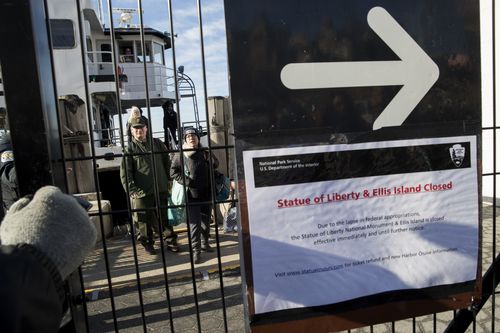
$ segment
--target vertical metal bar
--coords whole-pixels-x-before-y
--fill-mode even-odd
[[[82,292],[81,295],[82,299],[83,313],[85,320],[85,325],[84,330],[88,333],[90,332],[89,329],[88,315],[88,311],[86,301],[85,291],[84,286],[83,275],[81,267],[81,265],[78,269],[78,276],[80,284],[80,288]]]
[[[175,37],[173,22],[172,0],[167,0],[168,10],[168,15],[170,27],[170,34],[172,54],[173,65],[173,69],[174,85],[176,100],[176,111],[178,115],[177,120],[177,137],[181,144],[182,132],[182,128],[180,118],[180,106],[179,100],[180,96],[179,87],[179,82],[177,69],[176,56]]]
[[[76,4],[79,27],[80,35],[81,52],[83,71],[83,79],[86,99],[87,99],[86,107],[88,120],[87,125],[89,130],[90,146],[92,157],[94,182],[96,186],[96,191],[100,226],[101,230],[101,235],[106,271],[107,282],[109,291],[111,307],[113,319],[113,325],[115,332],[118,332],[118,328],[116,314],[116,308],[114,300],[114,294],[112,284],[109,258],[107,248],[107,241],[104,232],[105,231],[102,213],[101,194],[98,174],[97,173],[97,164],[95,158],[96,154],[95,149],[95,143],[92,130],[93,129],[92,114],[92,98],[89,91],[88,82],[88,73],[86,61],[85,45],[84,28],[82,20],[82,12],[80,2],[80,0],[75,0]],[[84,297],[84,305],[86,305],[86,301]]]
[[[118,109],[121,147],[125,147],[124,137],[123,133],[124,133],[122,121],[122,110],[119,89],[119,79],[117,71],[116,42],[112,11],[112,0],[107,0],[109,18],[111,45],[113,67],[115,74],[115,86],[116,98]],[[137,283],[137,288],[139,299],[139,304],[141,312],[141,320],[144,333],[147,329],[146,327],[144,306],[140,276],[135,236],[133,222],[131,216],[130,190],[126,182],[127,205],[128,217],[130,224],[132,247],[133,245],[133,252],[135,271]],[[123,154],[124,163],[127,165],[127,156]],[[130,177],[126,171],[126,178]]]
[[[143,17],[142,0],[138,0],[140,27],[140,36],[143,59],[143,66],[145,82],[147,114],[150,120],[150,129],[147,134],[148,135],[148,139],[151,143],[151,150],[150,155],[152,162],[153,179],[157,180],[157,172],[155,154],[167,154],[164,152],[154,152],[153,135],[153,129],[151,113],[147,67]],[[175,332],[174,331],[171,302],[168,281],[167,265],[163,237],[163,223],[169,221],[163,221],[163,215],[160,211],[169,203],[161,203],[159,193],[158,183],[154,180],[155,211],[158,218],[157,219],[158,226],[160,233],[160,243],[162,263],[167,302],[171,333]],[[152,45],[151,44],[150,52],[150,56],[154,56]]]
[[[145,80],[145,92],[146,96],[145,103],[146,101],[147,114],[150,121],[149,123],[150,127],[147,134],[149,142],[151,142],[151,151],[147,153],[149,153],[152,163],[153,179],[157,180],[157,170],[156,166],[155,153],[153,150],[153,135],[152,122],[149,89],[147,68],[146,53],[145,41],[144,34],[144,28],[142,10],[142,0],[138,0],[139,15],[140,23],[139,30],[140,28],[140,35],[141,45],[143,56],[143,72]],[[157,182],[155,180],[154,184],[154,188],[155,204],[154,210],[158,217],[159,230],[161,236],[163,233],[162,217],[161,215],[159,205],[160,205],[159,190]],[[164,246],[163,241],[163,237],[160,237],[160,244],[162,255],[164,270],[165,279],[167,279],[165,264]],[[149,50],[152,52],[152,49]]]
[[[0,47],[0,58],[2,70],[5,98],[11,131],[11,137],[15,155],[19,190],[21,195],[33,193],[39,188],[45,185],[52,184],[65,188],[65,172],[62,158],[54,84],[45,84],[54,80],[46,20],[46,15],[43,1],[25,0],[7,0],[0,3],[0,39],[5,47]]]
[[[143,67],[145,82],[146,104],[148,117],[151,119],[151,115],[149,95],[149,90],[148,77],[147,68],[146,51],[144,33],[143,15],[142,4],[142,0],[138,0],[139,16],[140,23],[139,27],[140,31],[140,38],[143,57]],[[152,137],[152,128],[149,134],[148,134],[151,139]],[[150,53],[154,50],[150,49]]]
[[[72,326],[75,332],[89,332],[88,316],[85,298],[85,292],[83,282],[83,276],[80,266],[77,271],[68,276],[66,283],[69,295],[69,306],[72,317]],[[55,70],[53,55],[50,20],[50,14],[47,2],[47,0],[44,0],[44,8],[47,16],[46,23],[47,31],[49,31],[48,38],[48,44],[50,51],[50,57],[52,68],[52,74],[53,78],[52,83],[56,96],[58,96],[57,89]],[[65,170],[67,161],[64,152],[64,138],[62,132],[61,119],[59,116],[60,110],[57,111],[57,119],[59,138],[59,143],[62,159],[62,165]],[[61,183],[60,187],[65,189],[66,193],[68,190],[68,184],[67,173],[63,171],[64,177],[64,188]],[[83,302],[74,302],[73,299],[79,299]],[[56,101],[56,107],[60,106]]]
[[[142,0],[138,0],[139,17],[140,23],[139,28],[141,45],[143,60],[143,71],[145,83],[145,101],[149,123],[149,128],[147,134],[148,139],[151,145],[151,151],[148,152],[149,158],[151,158],[152,164],[153,179],[157,180],[157,172],[153,138],[153,127],[151,113],[149,90],[147,67],[148,62],[147,57],[147,49],[145,44],[144,31],[142,7]],[[160,236],[160,244],[163,267],[165,283],[167,283],[167,277],[164,248],[163,239],[163,233],[162,218],[159,207],[160,203],[158,185],[155,180],[154,183],[154,212],[157,216],[157,222],[159,226]],[[152,49],[150,48],[149,52],[150,52],[149,56],[151,57]],[[150,209],[153,207],[146,207],[146,209]],[[169,316],[171,316],[171,311],[169,311]],[[146,325],[145,327],[145,333],[146,331]]]
[[[203,18],[202,17],[201,0],[197,0],[198,20],[200,39],[200,44],[202,67],[203,91],[204,95],[205,115],[207,122],[207,130],[209,155],[212,156],[211,137],[210,122],[208,108],[208,98],[206,74],[205,52],[204,47]],[[217,254],[218,264],[219,278],[224,326],[225,332],[228,332],[227,318],[225,297],[222,265],[220,243],[217,221],[216,220],[215,233]],[[214,211],[217,210],[215,192],[214,187],[215,183],[212,163],[209,163],[210,175],[211,179],[212,207]]]
[[[495,265],[496,251],[496,180],[497,176],[496,159],[496,134],[497,130],[496,115],[496,49],[496,29],[495,20],[496,14],[495,0],[492,0],[492,52],[493,62],[492,66],[493,72],[493,81],[492,83],[493,95],[493,162],[493,215],[492,220],[493,224],[492,255],[492,265]],[[495,333],[495,292],[496,270],[493,271],[492,300],[492,309],[491,314],[492,318],[491,327],[491,331]]]
[[[62,179],[59,180],[60,184],[57,185],[62,188],[66,193],[68,189],[67,185],[68,182],[66,170],[65,166],[66,162],[64,154],[64,148],[62,128],[61,124],[61,120],[59,116],[59,111],[57,108],[58,104],[56,101],[56,111],[58,111],[56,115],[57,124],[59,139],[59,147],[61,154],[62,159],[61,163],[62,173]],[[45,21],[46,23],[46,28],[48,32],[48,46],[50,50],[49,54],[51,66],[52,78],[53,76],[52,84],[56,97],[58,96],[57,92],[57,88],[55,72],[54,67],[55,69],[52,48],[52,40],[50,30],[50,14],[48,9],[47,0],[44,0],[44,7],[47,18]]]
[[[177,120],[178,122],[178,136],[180,144],[179,150],[182,172],[185,176],[184,167],[184,158],[182,144],[182,128],[180,120],[181,117],[179,101],[180,94],[178,90],[179,88],[179,81],[177,72],[176,57],[175,42],[174,35],[175,37],[173,22],[173,15],[172,0],[167,0],[168,6],[170,26],[171,36],[171,44],[173,57],[173,66],[175,87],[176,97],[177,99],[176,108],[178,116]],[[201,327],[199,305],[197,294],[197,290],[194,266],[192,243],[191,235],[190,231],[189,222],[190,217],[187,200],[185,206],[187,218],[187,230],[191,268],[190,266],[193,288],[195,305],[198,330],[201,333]],[[187,191],[185,188],[185,197],[187,198]]]
[[[0,57],[7,108],[16,163],[16,167],[19,190],[21,195],[33,193],[43,185],[54,184],[67,192],[67,182],[60,122],[57,110],[57,97],[51,45],[47,1],[38,1],[22,0],[20,1],[4,1],[0,3],[0,40],[9,47],[0,47]],[[70,306],[75,330],[79,332],[88,331],[85,308],[70,302]],[[75,291],[83,297],[79,275],[74,273],[67,279],[70,292]]]

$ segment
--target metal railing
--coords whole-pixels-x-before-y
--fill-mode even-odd
[[[95,137],[103,138],[98,140],[101,144],[99,145],[102,147],[110,147],[114,146],[121,147],[121,137],[119,128],[108,128],[106,129],[94,129],[93,131],[97,136]],[[151,133],[153,137],[165,142],[164,131],[155,131]],[[124,133],[123,138],[124,143],[126,147],[129,140],[128,134]],[[169,129],[167,129],[170,140],[173,140],[173,137]],[[195,124],[192,122],[187,122],[187,124]],[[206,134],[206,127],[204,131]],[[104,132],[106,135],[102,136]]]
[[[99,60],[104,54],[112,56],[112,52],[106,51],[89,51],[87,54],[87,70],[90,82],[114,82],[114,74],[118,72],[120,83],[122,99],[145,99],[145,84],[143,71],[144,67],[144,63],[134,63],[120,62],[116,71],[112,62]],[[162,98],[176,99],[175,90],[175,81],[173,77],[173,69],[167,67],[161,64],[148,62],[146,65],[148,73],[148,79],[150,95],[155,98],[164,97]],[[105,91],[109,91],[107,87]],[[94,87],[93,92],[96,91]]]
[[[165,252],[163,240],[159,237],[162,251],[159,257],[151,258],[137,246],[132,219],[133,210],[115,174],[100,173],[98,169],[98,155],[95,149],[96,143],[91,135],[89,146],[90,154],[77,158],[56,155],[57,145],[64,151],[61,129],[54,107],[47,108],[41,99],[36,103],[29,104],[18,98],[9,107],[25,110],[25,114],[12,112],[14,124],[23,126],[11,129],[16,142],[15,151],[34,153],[30,154],[14,153],[20,160],[18,172],[24,194],[32,190],[31,185],[52,182],[62,186],[67,182],[61,163],[90,163],[95,184],[95,206],[90,215],[100,232],[101,240],[86,260],[79,274],[82,288],[80,292],[72,290],[71,299],[76,332],[107,332],[157,330],[175,332],[180,331],[241,332],[244,328],[244,319],[238,257],[238,237],[221,233],[217,223],[212,226],[213,242],[216,252],[209,257],[210,264],[199,266],[194,264],[189,244],[190,239],[182,239],[183,250],[179,255]],[[484,204],[483,217],[483,275],[482,298],[473,308],[431,315],[367,327],[352,332],[494,332],[499,330],[496,295],[499,279],[500,259],[498,255],[496,219],[497,142],[496,99],[491,110],[482,110],[493,114],[493,126],[483,128],[483,133],[492,133],[492,147],[484,147],[494,155],[492,172],[482,174],[483,182],[493,182],[493,204]],[[25,90],[47,92],[36,84],[44,79],[53,80],[49,71],[39,71],[39,66],[49,66],[51,62],[46,59],[43,65],[22,66],[23,74],[30,75],[41,73],[47,76],[26,81],[24,76],[16,82],[13,70],[17,61],[29,61],[5,56],[6,48],[2,47],[0,53],[4,55],[1,62],[13,66],[7,72],[11,79],[9,87],[22,96]],[[85,53],[82,49],[81,64],[86,70],[81,82],[85,87],[87,98],[90,94],[88,77],[99,72],[113,74],[119,63],[97,62],[99,52]],[[128,141],[122,123],[119,128],[105,129],[110,145],[125,147]],[[173,75],[162,76],[170,87],[181,86],[182,77],[176,69],[175,44],[173,39]],[[215,148],[208,139],[208,150],[223,150],[227,157],[234,148],[227,140]],[[113,195],[122,195],[121,206],[107,206]],[[92,106],[87,102],[85,107],[89,127],[92,128]],[[235,204],[236,197],[223,203],[211,202],[214,208]],[[203,41],[203,32],[201,22],[201,3],[197,2],[199,29]],[[16,26],[18,17],[13,15],[11,21],[0,23],[0,30],[7,25]],[[173,31],[172,2],[167,0],[169,22]],[[123,234],[107,230],[110,222],[112,228],[125,226]],[[120,93],[119,82],[115,80],[117,103],[120,110]],[[144,76],[148,78],[148,67],[152,64],[133,64],[144,69]],[[32,50],[26,47],[20,54],[38,53],[34,45]],[[167,204],[158,202],[151,209],[157,211]],[[496,91],[495,63],[493,63],[493,90]],[[37,138],[46,139],[41,141],[26,137],[27,131]],[[40,128],[49,118],[50,130]],[[163,138],[163,132],[154,132],[150,136]],[[168,154],[178,153],[177,147],[170,147]],[[57,95],[51,96],[49,92],[45,99],[54,101]],[[207,106],[206,80],[203,98]],[[191,124],[179,119],[179,127]],[[197,94],[193,85],[187,93]],[[208,107],[205,111],[205,119],[210,119]],[[114,224],[110,220],[121,221],[126,224]],[[205,129],[210,139],[211,126]],[[47,164],[58,172],[50,173]],[[114,59],[115,50],[107,52]],[[206,69],[202,65],[202,76],[206,75]],[[82,33],[79,37],[82,44],[85,39]],[[75,10],[81,11],[77,0]],[[20,34],[16,41],[24,42]],[[108,0],[108,6],[112,8],[112,1]],[[106,191],[110,189],[116,189],[110,194]],[[79,22],[80,32],[84,23]],[[186,231],[182,225],[178,231]],[[112,34],[113,45],[116,37]],[[226,130],[226,138],[231,134]],[[144,86],[149,80],[143,80]],[[199,124],[199,118],[193,124]],[[152,157],[155,153],[147,152]]]
[[[495,297],[495,292],[498,281],[498,275],[499,263],[497,258],[496,241],[496,191],[494,192],[493,204],[487,214],[483,214],[483,226],[486,220],[494,231],[486,236],[493,238],[487,241],[483,239],[483,253],[491,254],[494,259],[485,258],[484,267],[485,274],[483,278],[483,299],[472,308],[454,312],[438,313],[422,317],[371,326],[353,331],[366,332],[436,332],[440,331],[453,332],[474,332],[478,331],[489,332],[495,331],[498,326],[494,315],[496,310]],[[203,311],[200,304],[195,273],[195,266],[191,264],[191,280],[193,287],[192,309],[194,313],[193,331],[201,332],[205,328],[201,315]],[[168,77],[174,81],[173,86],[177,85],[179,95],[196,97],[196,90],[190,77],[173,69],[174,74]],[[145,332],[149,326],[147,312],[147,298],[143,289],[138,291],[141,305],[134,314],[141,317],[142,328]],[[170,331],[175,332],[176,328],[175,311],[172,307],[171,298],[172,289],[166,285],[166,290],[168,309],[168,317],[165,321]],[[224,294],[222,294],[223,326],[220,331],[230,332],[229,328]],[[113,310],[114,330],[120,331],[119,315]],[[182,126],[199,126],[199,118],[191,122],[182,122]],[[496,179],[497,173],[495,164],[493,173],[483,175],[483,177]],[[221,263],[221,257],[218,256],[219,266],[219,273],[224,271]],[[497,127],[483,129],[491,131],[496,134]],[[175,41],[173,46],[174,56],[174,68],[176,68],[175,61]],[[220,283],[222,290],[224,290],[224,283],[222,277]],[[108,289],[113,289],[113,284],[110,280]],[[222,149],[232,149],[231,146],[226,145]],[[193,99],[194,107],[197,107],[197,100]],[[487,323],[478,325],[479,319]],[[137,282],[139,286],[141,280],[138,275]],[[483,318],[488,311],[491,315]],[[168,272],[168,263],[166,262],[166,271]],[[199,29],[202,34],[202,28],[200,24]],[[203,130],[210,132],[209,128]],[[209,119],[207,111],[206,119]],[[170,278],[166,277],[165,282]]]

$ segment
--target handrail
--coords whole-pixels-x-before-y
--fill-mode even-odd
[[[102,70],[107,66],[109,73],[114,73],[112,62],[106,61],[98,61],[98,55],[109,54],[107,55],[112,55],[112,52],[108,51],[88,51],[87,54],[88,61],[87,62],[88,67],[103,66],[99,69]],[[173,79],[174,79],[174,70],[160,63],[152,62],[148,62],[147,65],[149,67],[162,67],[165,71],[165,75],[168,87],[174,87],[175,83]],[[128,62],[120,62],[120,65],[123,69],[132,68],[139,66],[142,68],[142,63]],[[155,76],[161,76],[161,74],[155,74]],[[92,75],[96,73],[88,73]]]
[[[107,147],[120,146],[120,139],[119,128],[108,128],[104,129],[95,129],[91,132],[99,134],[102,133],[108,133],[108,138],[104,138],[96,141],[108,141]],[[162,131],[157,131],[152,133],[154,138],[157,138],[163,141],[164,141],[164,132]],[[128,136],[127,133],[124,133],[123,137],[124,141],[127,145],[128,140]]]
[[[100,51],[95,50],[91,51],[86,51],[88,62],[94,64],[110,64],[113,62],[109,61],[96,61],[99,55],[109,55],[111,58],[114,54],[110,51]],[[140,57],[143,55],[125,54],[119,54],[119,63],[122,64],[142,64],[143,62],[139,60],[140,61],[134,61],[134,57]],[[148,61],[145,63],[151,64],[155,64],[160,65],[166,68],[168,68],[166,66],[159,62],[152,61]],[[133,61],[123,61],[123,59],[127,59],[129,58]],[[173,72],[173,69],[170,70]]]
[[[104,133],[108,133],[108,138],[104,138],[96,141],[108,141],[107,147],[120,146],[120,128],[106,128],[104,129],[95,129],[91,132],[98,134]],[[164,131],[156,131],[152,133],[153,137],[164,141]],[[189,127],[197,123],[193,121],[191,122],[183,122],[183,127]],[[168,134],[170,139],[169,142],[173,142],[173,135],[167,127]],[[128,143],[128,137],[127,133],[124,133],[123,137],[126,144]],[[206,130],[206,126],[204,127],[200,125],[203,132],[207,131]],[[175,149],[175,146],[169,148]],[[197,129],[201,129],[198,126]]]

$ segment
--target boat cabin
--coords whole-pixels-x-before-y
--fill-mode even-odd
[[[145,106],[146,93],[145,66],[148,79],[149,100],[151,106],[160,106],[167,100],[175,100],[173,71],[167,69],[165,62],[164,51],[170,48],[170,35],[150,28],[144,28],[144,53],[141,38],[139,27],[114,28],[115,37],[116,69],[112,66],[112,48],[109,28],[103,29],[102,34],[92,36],[92,38],[87,39],[87,57],[89,81],[93,93],[107,92],[111,88],[96,83],[105,82],[114,82],[114,71],[118,75],[120,97],[122,108],[128,108],[133,105]],[[92,50],[95,44],[96,51]]]
[[[145,110],[147,106],[158,107],[169,101],[176,102],[175,81],[173,77],[173,70],[167,68],[165,60],[165,51],[171,47],[171,35],[146,26],[141,29],[139,25],[131,23],[136,9],[114,8],[112,13],[118,13],[112,30],[104,25],[100,2],[82,1],[82,10],[79,15],[75,5],[64,0],[51,0],[48,7],[52,34],[54,65],[58,97],[63,102],[62,122],[69,133],[92,133],[96,148],[120,145],[123,137],[127,133],[119,133],[120,124],[114,124],[120,112],[125,115],[131,106],[135,105]],[[90,123],[86,114],[86,103],[91,103],[92,111]],[[82,20],[83,32],[80,38],[79,20]],[[78,105],[83,111],[67,110]],[[87,75],[87,88],[82,82]],[[80,45],[80,40],[85,40],[84,45]],[[91,101],[87,101],[87,90]],[[94,7],[99,3],[99,8]]]
[[[166,68],[165,51],[171,47],[171,34],[162,31],[132,23],[133,16],[137,9],[113,8],[114,20],[113,29],[105,25],[100,1],[82,0],[79,13],[75,3],[64,0],[51,0],[47,2],[51,31],[53,61],[61,125],[63,131],[65,156],[82,160],[74,165],[68,179],[75,178],[74,184],[70,184],[71,192],[86,192],[92,189],[94,184],[77,179],[77,175],[92,175],[92,164],[84,159],[90,155],[93,143],[96,156],[103,156],[97,159],[99,172],[119,169],[123,146],[128,144],[126,125],[118,123],[133,104],[147,111],[147,106],[158,107],[169,101],[177,102],[173,69]]]

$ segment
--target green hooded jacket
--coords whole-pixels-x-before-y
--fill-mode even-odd
[[[154,177],[151,150],[151,145],[148,139],[144,144],[135,139],[132,139],[125,151],[125,154],[121,164],[120,171],[121,182],[124,189],[127,190],[127,182],[130,193],[136,192],[139,198],[154,194]],[[159,192],[168,192],[170,161],[166,146],[158,139],[153,138],[153,148],[156,172],[156,181],[158,185]]]

